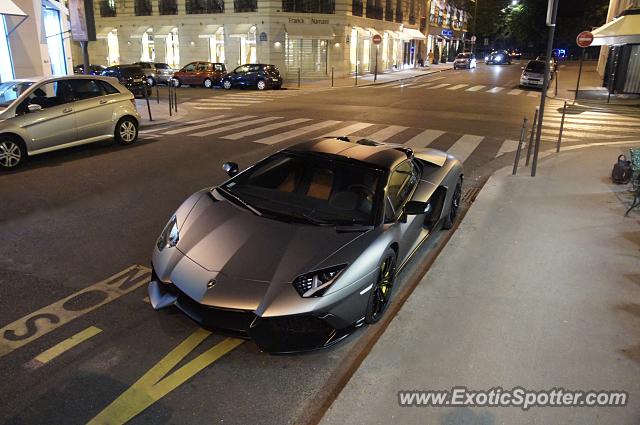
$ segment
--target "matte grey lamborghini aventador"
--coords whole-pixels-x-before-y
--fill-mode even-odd
[[[396,275],[431,233],[440,228],[451,228],[459,209],[463,176],[461,162],[444,152],[428,149],[413,151],[400,145],[383,144],[364,139],[356,141],[330,138],[297,144],[268,157],[242,172],[235,163],[225,163],[224,168],[232,178],[217,187],[203,189],[190,197],[180,206],[161,233],[152,256],[153,271],[149,291],[152,307],[159,309],[174,305],[204,327],[225,333],[253,339],[261,350],[274,353],[294,352],[326,347],[344,338],[356,327],[377,322],[385,312],[391,298]]]

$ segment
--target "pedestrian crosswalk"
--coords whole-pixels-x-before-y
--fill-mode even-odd
[[[325,137],[349,136],[355,139],[366,138],[381,142],[397,143],[413,148],[431,147],[437,149],[446,150],[464,162],[476,154],[489,160],[516,150],[518,143],[514,140],[468,134],[460,134],[434,129],[424,129],[399,125],[389,125],[366,122],[331,120],[323,120],[308,118],[285,118],[278,116],[264,116],[229,114],[224,113],[206,121],[197,120],[175,125],[172,129],[165,126],[140,131],[142,137],[161,138],[182,144],[190,140],[205,140],[209,143],[233,142],[247,142],[259,145],[272,145],[293,143],[299,141]]]
[[[431,78],[427,83],[422,79],[417,79],[414,81],[403,81],[390,84],[383,84],[376,86],[362,87],[365,88],[406,89],[411,90],[415,89],[424,90],[443,90],[475,93],[498,94],[504,94],[514,96],[524,96],[536,98],[540,98],[540,91],[522,89],[478,84],[457,84],[442,82],[447,77]]]
[[[297,90],[282,90],[266,91],[244,90],[242,91],[220,91],[212,92],[212,96],[204,98],[193,99],[183,102],[182,104],[192,109],[206,111],[226,111],[241,107],[246,107],[272,101],[301,95],[304,92]],[[324,90],[314,90],[315,93]]]

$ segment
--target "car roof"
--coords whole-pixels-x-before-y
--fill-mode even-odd
[[[98,79],[109,82],[113,82],[114,80],[112,77],[108,77],[95,75],[73,74],[74,75],[54,76],[41,76],[29,77],[11,80],[17,82],[30,82],[36,84],[51,81],[63,80],[70,79]]]
[[[350,141],[334,138],[324,138],[301,143],[288,147],[286,151],[301,153],[311,153],[333,155],[347,159],[359,161],[376,167],[390,170],[396,167],[399,163],[404,161],[411,157],[411,150],[404,148],[400,145],[378,143],[363,139],[356,141]]]

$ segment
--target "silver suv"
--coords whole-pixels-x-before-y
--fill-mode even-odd
[[[18,166],[29,156],[65,148],[109,139],[113,139],[122,144],[131,144],[137,139],[140,116],[137,111],[133,94],[113,78],[106,77],[73,75],[61,77],[44,77],[32,79],[25,79],[0,83],[0,170],[12,169]]]

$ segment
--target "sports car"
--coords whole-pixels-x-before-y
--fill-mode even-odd
[[[431,149],[413,150],[402,145],[384,144],[365,139],[355,140],[343,137],[319,139],[294,145],[270,156],[241,172],[237,164],[228,161],[223,167],[231,178],[218,186],[203,189],[190,196],[177,210],[160,234],[152,254],[152,276],[148,288],[151,305],[157,310],[174,306],[205,328],[253,340],[263,352],[286,353],[312,350],[332,346],[361,326],[378,322],[385,312],[393,295],[396,276],[428,237],[440,228],[451,229],[459,211],[463,177],[461,162],[444,152]]]

